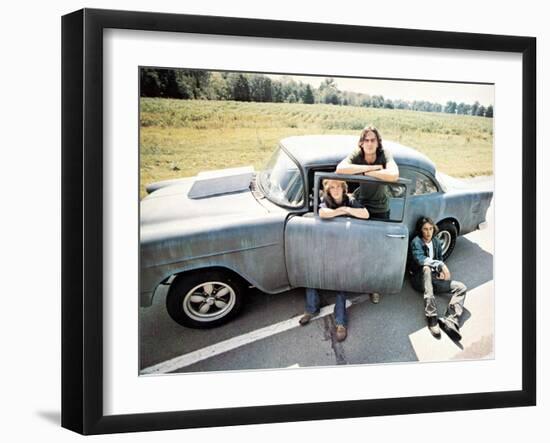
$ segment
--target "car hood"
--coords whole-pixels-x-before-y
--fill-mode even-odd
[[[188,179],[173,185],[159,189],[143,199],[140,206],[140,214],[141,228],[146,229],[155,225],[160,225],[169,223],[188,224],[192,223],[196,226],[211,223],[214,219],[223,220],[261,215],[269,212],[264,206],[260,205],[249,189],[230,193],[207,196],[200,198],[190,198],[188,194],[194,183],[194,179]]]
[[[260,249],[269,251],[282,249],[284,228],[287,212],[280,207],[267,208],[260,204],[254,195],[249,189],[191,199],[189,193],[197,178],[190,178],[159,188],[141,201],[140,212],[140,262],[142,271],[164,267],[158,281],[184,267],[182,263],[194,260],[202,265],[216,263],[216,257]],[[235,263],[231,270],[240,268]]]

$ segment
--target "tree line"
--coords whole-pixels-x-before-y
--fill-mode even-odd
[[[279,81],[260,74],[225,72],[216,72],[201,70],[181,70],[150,68],[142,68],[140,72],[140,97],[159,97],[185,99],[220,100],[231,100],[240,101],[313,104],[318,103],[348,106],[357,106],[373,108],[400,109],[418,111],[493,117],[493,106],[486,107],[477,102],[470,104],[449,101],[444,105],[423,100],[405,101],[407,100],[385,98],[381,95],[372,95],[356,92],[339,90],[334,79],[326,77],[317,88],[285,76]]]

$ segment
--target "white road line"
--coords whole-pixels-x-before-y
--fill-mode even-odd
[[[286,331],[298,327],[300,315],[290,319],[238,336],[174,358],[146,368],[141,370],[141,375],[162,374],[174,371],[191,365],[201,361],[224,353],[254,342]],[[361,303],[368,298],[366,295],[361,295],[345,301],[347,307],[352,305]],[[314,318],[320,318],[333,313],[334,308],[334,304],[322,308],[319,315]]]

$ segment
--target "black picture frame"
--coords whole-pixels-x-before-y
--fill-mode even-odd
[[[63,16],[62,21],[62,426],[83,434],[96,434],[327,419],[536,405],[536,75],[536,38],[525,37],[386,28],[190,15],[84,9]],[[103,279],[103,146],[103,31],[108,28],[307,40],[519,53],[522,57],[522,165],[523,204],[522,211],[522,389],[514,391],[429,396],[248,407],[106,416],[103,411],[103,301],[102,297]]]

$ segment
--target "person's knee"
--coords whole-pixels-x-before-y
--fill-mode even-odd
[[[454,281],[453,283],[455,287],[456,292],[463,293],[467,292],[467,288],[465,284],[459,281]]]

